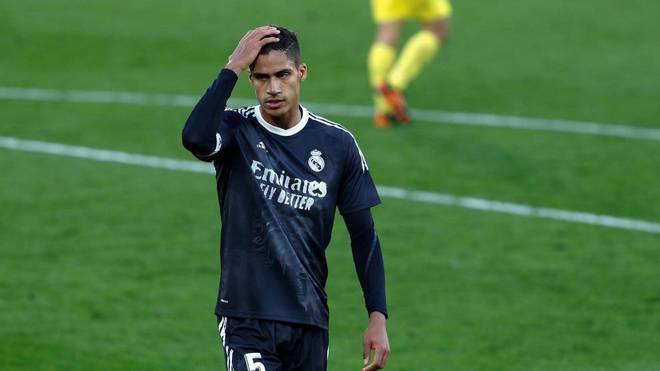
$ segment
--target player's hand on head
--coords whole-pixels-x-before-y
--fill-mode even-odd
[[[363,337],[363,357],[365,364],[361,371],[373,371],[385,368],[390,352],[390,348],[386,328],[386,320],[383,314],[373,312],[368,327],[366,330]]]
[[[264,45],[280,41],[277,36],[280,32],[276,27],[270,26],[262,26],[247,32],[242,38],[229,58],[229,62],[225,67],[232,70],[238,74],[249,67],[254,62],[257,57],[259,52]]]

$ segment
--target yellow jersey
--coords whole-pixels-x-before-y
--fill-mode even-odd
[[[440,18],[447,18],[451,16],[452,8],[449,0],[371,0],[372,4],[372,14],[375,21],[377,23],[410,19],[419,20],[424,22]]]

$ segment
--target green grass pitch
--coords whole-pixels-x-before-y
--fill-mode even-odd
[[[224,363],[212,311],[217,287],[219,230],[213,176],[15,151],[0,147],[0,370],[220,370]],[[660,235],[385,198],[374,212],[385,255],[390,310],[389,333],[392,350],[388,370],[627,371],[660,370]],[[201,95],[246,29],[267,23],[281,24],[298,31],[310,74],[303,86],[303,101],[363,105],[370,104],[365,62],[373,31],[367,1],[292,0],[287,2],[208,0],[67,1],[3,0],[0,5],[0,87],[125,91]],[[455,1],[452,38],[409,91],[409,100],[415,108],[611,123],[660,129],[660,50],[657,46],[659,4],[647,1]],[[500,128],[468,127],[415,122],[410,127],[378,131],[368,119],[331,115],[357,135],[377,184],[660,222],[660,145],[659,141]],[[180,146],[180,129],[191,108],[0,99],[0,136],[92,147],[181,159],[193,159]],[[343,222],[339,218],[328,254],[331,316],[330,371],[358,370],[361,364],[361,336],[367,320]],[[245,76],[233,96],[253,97]]]

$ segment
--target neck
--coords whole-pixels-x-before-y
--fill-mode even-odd
[[[302,118],[301,111],[299,104],[296,104],[293,109],[282,114],[283,115],[273,116],[266,112],[260,106],[261,113],[263,118],[268,122],[275,126],[279,127],[283,129],[289,129],[296,125]]]

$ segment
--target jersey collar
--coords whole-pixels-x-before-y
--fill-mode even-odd
[[[291,136],[296,134],[302,130],[306,125],[309,119],[309,113],[307,109],[302,106],[300,108],[302,112],[300,121],[292,127],[288,129],[284,129],[273,125],[267,122],[263,117],[260,110],[260,106],[258,104],[255,108],[255,115],[260,125],[270,132],[282,136]]]

